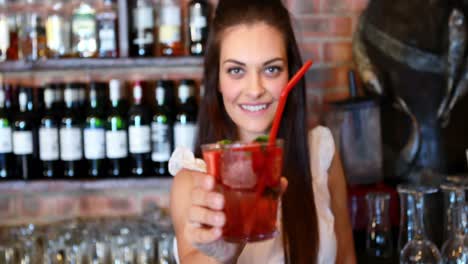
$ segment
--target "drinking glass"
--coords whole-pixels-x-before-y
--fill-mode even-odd
[[[223,194],[225,199],[224,212],[226,216],[226,222],[223,228],[223,238],[228,241],[239,242],[259,241],[274,237],[277,233],[276,221],[280,189],[280,179],[283,161],[282,152],[282,141],[278,140],[275,144],[263,143],[256,143],[210,144],[202,146],[203,155],[209,173],[215,177],[217,190]]]
[[[450,208],[451,220],[452,227],[451,230],[451,235],[446,241],[442,247],[442,259],[444,264],[464,264],[468,263],[468,245],[465,245],[465,231],[467,224],[466,214],[466,210],[468,210],[468,207],[465,207],[464,203],[459,204]]]
[[[400,231],[401,236],[399,242],[403,242],[406,238],[408,242],[407,242],[400,252],[400,264],[437,264],[441,263],[441,255],[435,244],[428,240],[424,228],[424,195],[427,194],[437,192],[436,188],[417,186],[399,185],[397,189],[400,195],[402,203],[402,219],[406,220],[408,224],[402,226],[405,230]]]
[[[391,228],[389,214],[389,208],[390,194],[386,193],[368,193],[366,197],[369,215],[368,220],[366,242],[366,249],[367,257],[372,259],[372,262],[379,262],[379,263],[391,261],[393,250],[393,246]]]
[[[465,190],[466,188],[463,183],[448,182],[441,185],[441,189],[443,193],[444,201],[444,222],[443,224],[444,228],[443,237],[443,241],[447,241],[451,237],[454,235],[454,227],[453,220],[452,216],[457,214],[453,214],[452,211],[455,207],[463,205],[465,202]]]

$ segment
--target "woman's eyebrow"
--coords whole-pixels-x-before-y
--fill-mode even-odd
[[[241,66],[246,66],[246,64],[242,62],[232,59],[228,59],[224,61],[223,64],[231,62],[229,63],[233,63]]]
[[[232,59],[228,59],[224,61],[223,64],[228,63],[233,63],[242,66],[246,66],[246,64],[242,62]],[[282,61],[283,63],[284,59],[279,57],[278,58],[274,58],[267,61],[263,63],[263,66],[265,66],[277,61]]]
[[[279,57],[277,58],[276,58],[269,60],[264,63],[263,62],[263,66],[265,66],[274,62],[279,61],[284,61],[284,59]]]

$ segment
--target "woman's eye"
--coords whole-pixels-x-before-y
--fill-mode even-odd
[[[243,73],[243,69],[239,67],[232,67],[234,68],[230,68],[227,70],[228,74],[235,75],[239,75]]]
[[[282,68],[278,66],[269,66],[265,68],[265,72],[269,75],[275,75],[282,71]]]

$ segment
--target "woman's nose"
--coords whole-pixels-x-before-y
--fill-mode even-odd
[[[257,74],[252,74],[249,81],[246,93],[250,98],[255,99],[260,98],[266,91],[262,81],[261,76],[258,75],[260,74],[255,73]]]

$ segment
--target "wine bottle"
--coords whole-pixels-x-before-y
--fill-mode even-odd
[[[142,97],[143,93],[141,83],[138,81],[133,84],[133,104],[129,112],[129,142],[130,162],[131,174],[134,176],[148,176],[151,172],[151,130],[150,126],[151,122],[151,118],[147,109],[142,102]]]
[[[130,40],[130,55],[134,57],[150,57],[154,56],[155,42],[155,25],[154,10],[153,6],[152,1],[148,0],[135,0],[133,1],[129,1],[131,13],[130,15],[131,19],[131,31]]]
[[[121,92],[121,85],[119,80],[114,79],[109,82],[109,94],[111,105],[107,118],[106,129],[106,156],[108,160],[108,175],[111,177],[124,177],[129,176],[128,165],[128,145],[127,122],[125,115],[125,110],[123,106],[123,102]]]
[[[102,8],[101,7],[96,16],[98,23],[98,43],[99,57],[104,58],[114,58],[118,57],[118,19],[117,8],[113,1],[114,0],[104,0]]]
[[[189,4],[188,10],[189,16],[188,20],[189,24],[188,26],[189,30],[189,48],[190,54],[196,56],[200,56],[204,55],[206,42],[208,37],[209,29],[209,23],[211,8],[209,2],[205,0],[192,0]]]
[[[6,98],[6,94],[4,89],[0,88],[0,180],[10,180],[15,179],[14,168],[13,146],[12,141],[12,125],[8,117],[5,105]]]
[[[42,177],[47,179],[58,178],[61,176],[59,148],[59,121],[57,113],[53,107],[55,99],[55,92],[51,87],[44,89],[44,100],[45,112],[40,122],[39,133],[39,156],[42,169]]]
[[[84,173],[83,158],[82,125],[82,119],[78,111],[78,89],[72,88],[80,85],[74,84],[68,84],[65,89],[64,94],[64,98],[66,107],[63,115],[61,119],[60,136],[60,155],[64,170],[63,174],[65,178],[74,178],[83,177]]]
[[[34,109],[33,105],[32,92],[32,88],[21,88],[18,95],[19,111],[15,117],[13,136],[13,153],[15,154],[16,166],[16,173],[19,178],[26,180],[36,178],[38,177],[36,169],[37,169],[34,150],[36,136],[35,135],[37,127],[36,126],[33,114]]]
[[[158,81],[156,85],[155,94],[156,104],[151,126],[152,136],[152,151],[153,171],[156,176],[165,176],[169,175],[168,168],[168,163],[172,150],[172,127],[173,123],[171,119],[171,112],[168,103],[166,90],[171,86],[168,81]]]
[[[195,145],[195,141],[197,130],[197,121],[198,107],[195,95],[195,82],[192,80],[182,80],[179,85],[178,89],[177,108],[178,108],[175,122],[174,127],[174,143],[175,147],[183,146],[188,148],[194,151]]]
[[[89,92],[89,100],[88,113],[86,117],[86,122],[84,130],[84,151],[86,162],[87,160],[88,176],[95,178],[102,178],[106,176],[106,162],[105,157],[106,153],[105,130],[105,111],[103,102],[105,102],[105,98],[104,94],[106,87],[106,83],[92,83]]]

